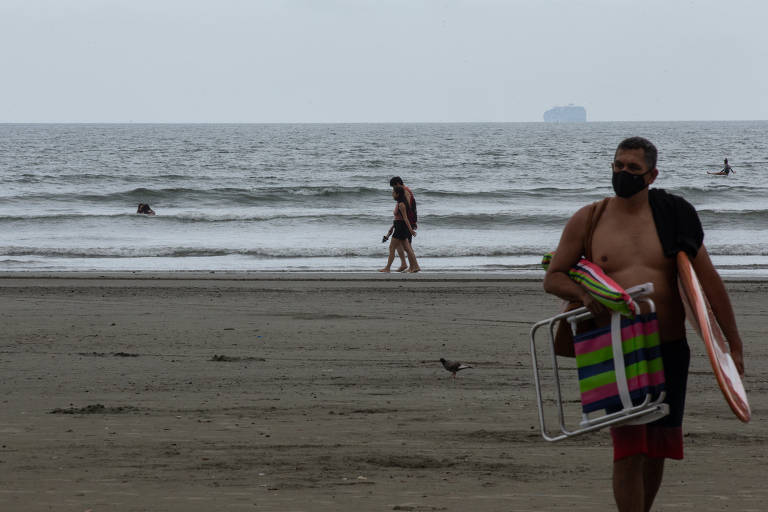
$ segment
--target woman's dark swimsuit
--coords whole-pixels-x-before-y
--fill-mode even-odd
[[[411,235],[406,223],[404,220],[394,220],[394,230],[393,237],[400,240],[411,239]]]
[[[393,224],[394,230],[393,237],[397,239],[402,240],[408,239],[410,241],[412,240],[412,236],[404,219],[399,210],[399,203],[395,206],[394,215],[395,219]],[[403,202],[406,208],[406,214],[410,217],[411,212],[409,207],[407,203]]]

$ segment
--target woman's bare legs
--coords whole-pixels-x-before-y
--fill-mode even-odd
[[[403,251],[401,241],[393,237],[390,239],[389,252],[387,263],[385,267],[379,270],[379,272],[390,272],[390,269],[395,257],[395,253],[397,249],[398,250]]]
[[[401,261],[401,265],[400,266],[397,270],[397,272],[402,272],[409,268],[406,262],[405,252],[402,242],[397,249],[397,254],[399,257]]]

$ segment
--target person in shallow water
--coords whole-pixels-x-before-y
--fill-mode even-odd
[[[732,167],[729,165],[728,160],[726,157],[724,160],[724,166],[722,170],[717,172],[708,172],[708,174],[719,175],[729,175],[729,174],[734,172]]]
[[[138,205],[137,212],[135,213],[140,214],[151,215],[155,215],[155,212],[151,209],[149,205],[144,203],[139,203]]]
[[[683,459],[683,437],[682,426],[690,353],[685,336],[685,312],[677,286],[676,254],[683,249],[688,255],[730,347],[731,354],[739,372],[744,373],[742,343],[728,295],[703,243],[704,234],[696,210],[684,199],[659,189],[648,189],[658,176],[656,146],[642,137],[631,137],[618,144],[612,164],[612,183],[616,196],[604,199],[604,211],[589,235],[591,204],[576,212],[567,223],[544,279],[544,290],[570,301],[582,302],[594,315],[599,327],[606,325],[608,318],[604,306],[568,277],[568,271],[586,254],[622,287],[627,288],[647,282],[653,283],[654,291],[651,297],[656,304],[667,395],[665,401],[670,407],[669,415],[648,424],[619,426],[611,429],[614,450],[613,491],[619,512],[649,511],[660,487],[666,458]]]

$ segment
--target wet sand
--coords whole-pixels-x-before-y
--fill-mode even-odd
[[[0,511],[41,511],[384,510],[543,510],[612,510],[610,437],[604,431],[553,444],[540,438],[529,352],[529,330],[534,321],[558,312],[559,300],[542,293],[539,282],[493,276],[273,274],[5,274],[0,280],[2,406],[0,412]],[[655,511],[764,510],[768,499],[765,473],[768,466],[768,345],[765,341],[768,282],[728,282],[746,348],[747,378],[754,420],[749,425],[738,421],[722,399],[700,341],[689,333],[693,356],[685,422],[686,460],[669,462]],[[438,363],[440,356],[473,364],[454,379]]]

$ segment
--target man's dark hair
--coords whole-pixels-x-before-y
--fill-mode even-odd
[[[390,179],[390,185],[391,187],[395,187],[397,185],[404,185],[402,179],[398,176],[396,176]]]
[[[625,150],[642,149],[644,152],[644,157],[649,171],[656,167],[658,151],[652,142],[642,137],[636,136],[625,139],[619,143],[614,156],[618,153],[619,150]]]

